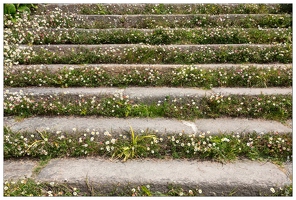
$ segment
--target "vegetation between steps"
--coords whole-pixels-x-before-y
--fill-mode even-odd
[[[58,8],[44,16],[29,16],[23,13],[14,19],[6,16],[4,20],[4,65],[9,66],[21,63],[57,63],[61,62],[78,64],[95,62],[102,63],[106,62],[129,63],[202,63],[223,62],[236,63],[251,62],[264,63],[273,62],[292,63],[292,51],[291,44],[264,49],[254,48],[223,48],[218,51],[208,48],[200,54],[193,54],[189,52],[167,52],[159,47],[156,51],[147,48],[140,48],[132,49],[122,57],[110,56],[117,51],[113,49],[105,54],[97,54],[85,49],[63,57],[53,52],[43,51],[43,55],[38,55],[31,49],[22,49],[19,44],[29,44],[77,41],[81,43],[81,39],[85,35],[78,35],[75,39],[71,38],[76,31],[71,30],[68,35],[61,32],[51,37],[46,34],[52,28],[111,28],[128,26],[138,28],[161,28],[155,31],[142,43],[155,44],[184,43],[181,37],[185,38],[189,44],[193,41],[199,44],[208,43],[212,41],[224,43],[228,42],[247,43],[255,41],[260,37],[262,43],[269,42],[291,43],[292,37],[290,33],[278,30],[279,36],[274,36],[275,32],[266,33],[260,28],[287,28],[291,32],[292,22],[292,16],[281,13],[291,13],[291,5],[280,5],[273,8],[266,5],[243,4],[232,7],[206,4],[193,12],[209,14],[239,13],[243,10],[248,13],[279,13],[283,15],[239,16],[235,20],[227,15],[215,16],[206,15],[202,16],[189,16],[182,19],[169,20],[165,17],[158,17],[159,21],[152,17],[148,17],[141,22],[133,25],[131,19],[123,16],[118,19],[117,24],[110,22],[89,23],[83,16],[61,12]],[[115,139],[109,132],[100,133],[95,130],[87,130],[83,133],[72,134],[59,131],[52,135],[48,132],[22,133],[13,132],[5,127],[4,132],[4,158],[31,157],[46,159],[57,157],[98,155],[99,156],[123,159],[147,157],[163,158],[167,157],[178,158],[210,159],[221,161],[234,160],[244,156],[250,159],[269,160],[276,162],[284,162],[292,160],[292,133],[282,134],[241,134],[235,133],[212,136],[202,133],[195,135],[187,135],[183,133],[177,133],[173,135],[161,136],[148,130],[137,134],[132,131]],[[194,98],[173,99],[169,97],[147,105],[133,101],[127,97],[105,97],[99,100],[95,97],[73,96],[47,96],[34,98],[27,94],[4,92],[4,115],[18,115],[23,117],[33,115],[94,115],[125,117],[133,116],[148,117],[160,116],[181,118],[231,116],[235,117],[242,116],[281,120],[292,119],[292,95],[256,96],[224,96],[217,94],[198,100]],[[179,187],[169,187],[166,192],[152,191],[149,185],[135,186],[119,193],[116,186],[113,193],[104,194],[90,190],[87,194],[72,186],[66,184],[46,183],[37,183],[29,178],[18,182],[4,181],[4,196],[84,196],[88,195],[155,196],[199,196],[204,194],[201,188],[183,189]],[[69,86],[78,79],[82,82],[88,79],[82,75],[86,69],[73,71],[65,69],[61,75],[63,81],[53,78],[45,79],[39,78],[40,84],[46,84],[51,81],[58,86]],[[192,36],[201,32],[190,32],[184,37],[183,32],[176,31],[172,33],[164,31],[162,27],[184,27],[188,28],[203,27],[218,27],[215,35],[205,38]],[[220,27],[231,27],[258,28],[258,30],[248,30],[249,35],[246,39],[238,32],[233,32],[232,38],[217,35],[222,34]],[[260,75],[264,81],[258,84],[267,84],[270,74],[273,84],[283,84],[287,78],[281,70],[266,73],[267,77]],[[263,195],[292,196],[292,185],[285,188],[270,188],[271,193]],[[169,14],[173,12],[170,7],[161,4],[144,10],[157,14]],[[258,76],[252,72],[244,72],[236,77],[244,79],[240,83],[250,86],[257,80],[251,79]],[[118,38],[104,35],[95,35],[90,42],[107,43],[117,42]],[[99,5],[90,11],[85,8],[82,12],[90,14],[94,12],[103,15],[113,11],[112,6],[108,11],[103,5]],[[120,41],[137,42],[142,40],[141,33],[131,31],[127,38],[120,38]],[[6,84],[12,85],[18,82],[12,71],[6,78]],[[192,81],[181,75],[177,82],[183,86]],[[192,72],[187,68],[189,75],[196,79],[201,76],[202,72]],[[229,76],[223,74],[234,72],[208,71],[224,78]],[[127,78],[136,79],[142,79],[145,74],[137,76],[133,75]],[[35,76],[27,72],[27,78],[32,80],[41,74]],[[288,70],[288,85],[291,85],[291,74]],[[120,84],[113,80],[105,83],[112,85]],[[65,83],[63,77],[68,74],[70,81]],[[187,9],[181,9],[183,13],[192,12]],[[228,84],[221,77],[221,84]],[[104,139],[99,139],[99,135],[104,135]],[[75,77],[69,73],[75,73]],[[132,81],[122,84],[130,84]]]
[[[102,196],[205,196],[201,185],[194,188],[187,189],[181,187],[176,184],[168,184],[164,191],[159,191],[152,188],[154,184],[149,184],[134,186],[128,184],[124,186],[119,187],[115,185],[111,188],[110,187],[110,192],[102,191],[98,189],[94,189],[93,185],[89,184],[86,178],[86,183],[87,191],[81,189],[70,184],[65,183],[47,182],[37,182],[32,179],[22,179],[24,180],[12,181],[4,181],[4,196],[46,196],[53,197],[60,196]],[[260,196],[292,196],[292,185],[289,185],[283,188],[279,187],[271,187],[269,193],[263,193],[259,191]],[[235,189],[229,193],[225,192],[224,196],[235,196],[236,191]],[[216,194],[215,191],[212,191],[213,194]]]
[[[22,64],[96,64],[105,63],[128,64],[198,64],[225,63],[232,63],[236,64],[247,63],[292,63],[292,45],[284,44],[278,44],[280,45],[264,46],[228,46],[224,45],[214,46],[198,46],[190,47],[168,46],[151,46],[147,45],[129,46],[92,47],[77,46],[73,47],[69,46],[65,47],[61,46],[46,46],[42,47],[34,45],[30,54],[22,53],[19,56],[19,63]]]
[[[154,14],[162,14],[160,15],[169,14],[210,14],[214,15],[221,14],[275,14],[288,13],[292,13],[292,4],[78,4],[74,5],[71,5],[67,7],[61,7],[62,11],[69,12],[67,11],[74,12],[79,14],[88,15],[128,15],[147,14],[145,15]],[[52,9],[54,5],[41,4],[36,14],[40,14],[45,13]]]
[[[190,28],[205,27],[209,28],[222,27],[252,28],[256,27],[267,28],[287,28],[292,27],[292,18],[290,14],[270,15],[266,15],[235,15],[231,16],[227,15],[198,15],[176,16],[172,17],[167,15],[161,16],[148,16],[144,15],[136,16],[118,16],[113,18],[102,16],[76,16],[72,22],[68,24],[67,28],[75,26],[78,28],[102,29],[111,28],[133,28],[144,29],[167,28]],[[40,16],[41,20],[43,18]]]
[[[266,14],[252,15],[246,14],[230,15],[226,14],[222,15],[212,15],[208,14],[196,15],[175,15],[177,16],[161,15],[157,16],[141,15],[134,16],[128,15],[107,16],[91,15],[92,16],[84,15],[78,15],[74,13],[68,13],[64,12],[58,7],[44,15],[25,16],[26,12],[16,18],[24,23],[20,26],[25,26],[28,28],[35,28],[39,29],[48,28],[89,28],[93,29],[96,28],[100,29],[109,28],[141,28],[145,29],[150,28],[150,29],[167,27],[168,28],[187,28],[208,27],[206,28],[224,27],[231,28],[229,27],[246,28],[288,28],[292,27],[292,14]],[[5,14],[4,27],[8,28],[12,25],[10,16],[6,15]]]
[[[289,4],[277,4],[272,5],[266,4],[234,4],[230,5],[224,4],[171,4],[155,4],[133,5],[133,6],[121,4],[99,4],[95,5],[85,5],[80,8],[80,14],[92,15],[96,14],[105,15],[110,15],[115,14],[119,15],[128,14],[210,14],[214,15],[221,14],[261,14],[268,13],[272,14],[287,13],[291,12]]]
[[[90,29],[53,29],[49,30],[45,29],[28,31],[26,37],[22,42],[22,44],[27,44],[31,42],[32,33],[35,38],[34,44],[132,44],[139,43],[155,45],[162,44],[243,44],[248,43],[261,44],[284,43],[292,43],[292,32],[291,28],[285,29],[269,29],[247,28],[249,29],[241,28],[219,28],[187,29],[155,29],[151,30],[149,29],[145,30],[141,29]],[[18,35],[17,31],[13,30],[13,34]]]
[[[40,62],[44,60],[48,63],[47,59],[42,56],[36,56],[36,54],[32,49],[24,49],[18,45],[25,43],[34,44],[40,42],[48,42],[46,38],[53,28],[69,28],[86,27],[80,26],[84,19],[69,13],[64,13],[58,8],[44,16],[30,16],[25,12],[16,17],[17,21],[12,21],[11,16],[7,15],[4,16],[4,62],[5,66],[16,65],[20,59],[22,63],[33,63],[32,57],[37,57],[34,62]],[[47,56],[53,57],[51,62],[56,63],[58,59],[62,62],[79,63],[84,63],[95,62],[90,58],[94,56],[96,62],[108,62],[113,61],[123,63],[139,62],[140,63],[146,62],[151,63],[180,63],[184,64],[198,62],[204,63],[215,62],[259,62],[257,63],[276,62],[291,63],[291,44],[287,46],[272,48],[272,52],[269,50],[262,50],[253,49],[255,56],[243,48],[238,51],[237,57],[232,48],[228,49],[227,48],[218,53],[208,48],[203,54],[189,55],[178,52],[165,54],[159,48],[161,55],[158,61],[151,58],[142,58],[141,52],[154,57],[155,52],[150,52],[150,49],[134,49],[131,51],[139,50],[138,55],[134,56],[134,60],[129,61],[131,55],[126,55],[122,58],[119,56],[118,60],[110,56],[105,57],[102,61],[96,55],[86,52],[87,55],[81,55],[77,61],[74,56],[70,59],[61,59],[57,58],[49,52]],[[248,16],[245,18],[237,18],[237,20],[244,19],[245,25],[239,24],[235,25],[236,21],[225,16],[212,17],[208,16],[194,16],[202,19],[193,19],[197,23],[208,28],[213,27],[210,23],[218,23],[227,21],[232,23],[233,27],[261,28],[291,28],[292,17],[289,15],[265,15],[260,17]],[[151,39],[148,43],[165,44],[176,41],[181,36],[177,36],[172,40],[168,38],[173,34],[164,33],[163,30],[155,30],[155,34],[153,34]],[[209,37],[196,39],[199,43],[204,43],[214,36],[219,43],[227,40],[218,36],[221,31],[217,31],[217,35],[210,35]],[[291,43],[291,33],[284,41],[285,36],[280,36],[282,31],[278,30],[279,37],[275,37],[275,41],[286,43]],[[230,37],[233,33],[234,41],[247,41],[241,36],[236,36],[235,32],[230,34]],[[174,22],[174,27],[178,27],[178,23],[182,25],[189,23],[190,20],[184,18],[185,22]],[[62,35],[58,35],[55,41],[65,40]],[[145,26],[148,26],[148,20],[144,20]],[[220,24],[220,27],[229,27],[225,24]],[[249,39],[248,43],[253,41],[252,37]],[[264,22],[257,23],[258,20],[263,20]],[[218,56],[212,55],[213,52],[218,54]],[[260,34],[256,31],[252,35]],[[213,59],[207,58],[207,56],[214,57]],[[195,28],[196,25],[187,27]],[[103,25],[109,24],[104,21]],[[161,19],[160,22],[167,22]],[[80,25],[76,20],[81,21]],[[157,28],[149,25],[150,28]],[[200,56],[206,57],[203,60]],[[91,28],[96,28],[93,24]],[[70,37],[66,36],[67,41]],[[188,37],[191,38],[190,32]],[[267,26],[268,22],[271,26]],[[106,38],[107,42],[110,39]]]
[[[10,92],[7,89],[4,93],[4,115],[9,116],[14,115],[26,117],[34,115],[70,115],[87,116],[92,115],[110,117],[164,117],[184,119],[224,117],[241,117],[260,118],[283,121],[292,118],[292,95],[260,95],[256,96],[238,95],[232,95],[224,96],[218,93],[202,97],[187,97],[177,98],[168,96],[163,99],[145,99],[140,101],[129,97],[119,93],[115,95],[86,96],[82,94],[78,95],[64,93],[49,95],[42,95],[26,94],[21,90],[18,92]]]
[[[134,15],[143,14],[148,15],[152,14],[157,15],[182,14],[209,14],[213,15],[224,14],[273,14],[292,13],[292,4],[247,4],[242,4],[80,4],[70,5],[59,7],[65,12],[70,12],[85,15]],[[53,4],[39,4],[39,9],[34,13],[37,14],[47,13],[51,10],[57,5]]]
[[[113,135],[107,131],[103,133],[96,130],[90,130],[88,129],[83,132],[77,132],[75,126],[72,133],[67,133],[57,130],[55,134],[48,131],[41,131],[20,133],[11,131],[8,127],[4,127],[4,155],[5,159],[26,157],[46,159],[50,158],[63,157],[96,156],[108,157],[125,161],[128,159],[139,158],[186,158],[202,160],[210,160],[224,162],[241,158],[246,158],[254,160],[268,160],[279,163],[291,161],[292,157],[292,133],[279,134],[277,133],[233,133],[222,133],[218,135],[210,135],[209,133],[201,132],[197,134],[190,134],[182,133],[168,134],[158,133],[158,131],[143,130],[136,134],[131,127],[130,133],[122,134],[118,136]]]
[[[270,67],[265,67],[245,66],[228,68],[222,67],[210,69],[200,68],[202,67],[192,66],[184,66],[176,69],[172,68],[164,70],[149,68],[121,68],[119,71],[116,67],[111,69],[100,67],[83,66],[76,68],[71,66],[62,68],[54,72],[50,67],[39,66],[5,67],[4,72],[4,86],[17,87],[37,86],[62,87],[89,87],[112,86],[118,87],[137,86],[162,86],[185,87],[199,87],[203,88],[222,87],[292,87],[292,66]]]

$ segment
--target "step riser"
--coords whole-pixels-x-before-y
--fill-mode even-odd
[[[40,95],[48,96],[50,95],[55,96],[60,94],[63,95],[76,96],[74,95],[93,96],[119,96],[117,95],[124,96],[134,99],[140,99],[144,97],[157,97],[161,99],[165,99],[165,97],[169,96],[177,98],[188,97],[203,97],[210,96],[214,94],[219,94],[224,96],[237,95],[247,95],[251,96],[266,95],[292,95],[292,88],[214,88],[207,90],[200,89],[196,88],[172,88],[166,87],[158,88],[150,87],[152,88],[130,87],[123,89],[113,87],[97,88],[83,88],[83,90],[80,88],[55,88],[39,87],[37,88],[4,88],[4,95],[18,95],[16,94],[23,95],[36,96]]]

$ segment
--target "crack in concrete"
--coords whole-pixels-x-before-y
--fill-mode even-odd
[[[182,123],[187,126],[191,127],[194,133],[196,134],[198,131],[198,129],[196,125],[195,124],[195,123],[182,120]]]

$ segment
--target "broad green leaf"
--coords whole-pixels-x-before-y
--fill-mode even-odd
[[[29,13],[31,13],[30,9],[25,5],[20,5],[18,9],[18,11],[22,12],[27,11]]]
[[[5,4],[4,7],[4,14],[8,14],[15,15],[16,11],[16,9],[14,5],[15,4]]]

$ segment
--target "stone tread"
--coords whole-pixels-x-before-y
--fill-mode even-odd
[[[68,183],[72,185],[76,185],[80,188],[86,187],[86,181],[96,189],[107,190],[115,186],[118,187],[129,185],[133,186],[150,184],[152,188],[161,191],[169,184],[176,184],[180,186],[202,189],[204,195],[223,195],[235,190],[235,195],[246,196],[251,196],[258,195],[258,191],[270,194],[270,187],[283,187],[292,183],[290,176],[292,172],[290,162],[282,167],[276,165],[268,162],[261,162],[245,160],[240,160],[230,163],[219,163],[207,161],[185,160],[176,160],[166,159],[162,160],[154,159],[130,160],[123,162],[116,160],[108,160],[96,157],[89,157],[87,158],[63,158],[53,159],[43,168],[39,174],[33,176],[30,172],[36,164],[36,162],[30,161],[25,161],[25,165],[20,165],[21,161],[4,161],[4,179],[7,180],[19,177],[33,177],[36,181],[43,182]]]
[[[179,98],[188,96],[195,97],[200,97],[209,96],[218,93],[225,96],[234,95],[248,95],[252,96],[257,95],[292,95],[292,87],[286,88],[213,88],[208,90],[197,88],[184,88],[162,87],[129,87],[125,88],[108,87],[86,88],[87,87],[65,88],[43,87],[15,87],[11,88],[7,87],[4,90],[4,94],[10,94],[17,93],[27,95],[31,95],[35,96],[42,95],[53,95],[57,94],[70,95],[100,96],[113,95],[118,96],[120,95],[127,96],[131,99],[159,98],[163,99],[168,96]]]
[[[148,130],[153,131],[159,134],[172,134],[177,133],[194,134],[205,133],[210,132],[207,134],[233,133],[251,133],[255,132],[259,134],[266,133],[279,133],[279,134],[292,132],[292,128],[287,125],[284,125],[277,121],[258,119],[234,118],[199,119],[190,121],[162,118],[118,118],[88,117],[35,117],[25,118],[21,121],[17,121],[12,117],[4,117],[4,126],[9,127],[12,131],[19,132],[27,132],[46,131],[50,133],[56,133],[56,131],[60,131],[71,134],[86,132],[86,129],[98,131],[102,134],[106,131],[112,133],[114,137],[118,137],[121,134],[125,134],[130,131],[130,125],[134,131],[140,133],[141,130]],[[76,133],[73,132],[73,128],[76,128]]]

